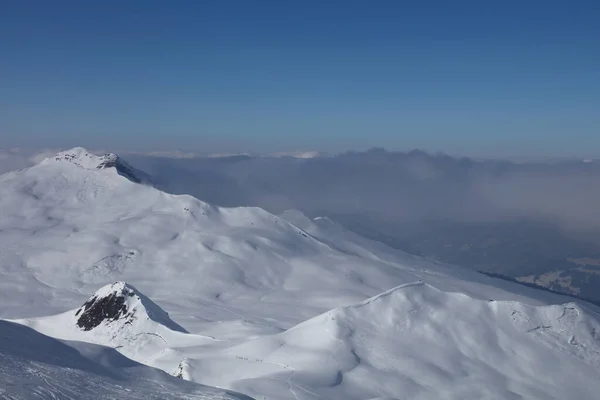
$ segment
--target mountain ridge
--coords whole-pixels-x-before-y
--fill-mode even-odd
[[[501,399],[515,397],[561,400],[570,395],[583,399],[593,399],[600,386],[589,384],[598,378],[597,370],[600,365],[600,323],[586,308],[576,304],[529,306],[515,301],[497,301],[473,298],[458,292],[444,292],[422,281],[400,285],[361,302],[327,311],[280,333],[231,341],[186,334],[171,336],[159,332],[167,346],[159,347],[146,341],[142,347],[153,346],[154,355],[137,351],[138,346],[127,340],[116,348],[135,360],[160,368],[178,377],[213,386],[229,388],[259,397],[267,394],[256,389],[255,384],[284,378],[288,386],[288,395],[279,394],[276,398],[295,399],[301,392],[317,398],[350,399],[394,398],[400,392],[417,399],[443,398],[456,399]],[[58,325],[65,325],[56,317],[20,322],[46,333]],[[79,330],[80,335],[69,339],[84,340],[86,333]],[[481,381],[486,382],[485,386],[472,384]],[[106,294],[106,287],[98,291]]]
[[[153,185],[152,181],[148,174],[134,168],[116,154],[112,153],[106,153],[100,156],[96,155],[82,147],[76,147],[57,153],[54,157],[49,157],[42,161],[39,165],[48,165],[54,162],[65,163],[70,163],[84,169],[93,170],[114,169],[120,175],[132,181],[132,182]]]

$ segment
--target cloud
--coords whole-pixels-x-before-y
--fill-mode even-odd
[[[26,168],[38,163],[39,156],[46,154],[45,150],[39,150],[19,148],[0,148],[0,174],[15,170]]]
[[[363,152],[350,152],[329,156],[308,152],[256,155],[240,154],[209,157],[187,152],[121,153],[137,167],[151,174],[158,186],[169,192],[190,194],[209,202],[225,206],[259,206],[277,214],[291,208],[299,209],[311,216],[323,215],[359,218],[364,221],[384,221],[399,227],[424,221],[440,220],[468,224],[532,219],[557,224],[571,232],[586,232],[600,229],[600,162],[587,160],[519,162],[475,160],[453,157],[443,154],[430,154],[417,150],[406,153],[373,149]],[[0,148],[0,173],[31,166],[56,153],[59,149]]]
[[[494,222],[530,218],[558,223],[571,230],[600,229],[600,164],[595,162],[569,161],[542,163],[495,161],[478,161],[416,151],[404,153],[374,149],[364,152],[350,152],[328,157],[301,158],[295,157],[254,157],[249,155],[213,158],[197,158],[183,159],[137,156],[130,161],[156,176],[166,190],[178,193],[188,193],[207,201],[227,206],[259,206],[276,213],[291,208],[300,209],[310,215],[353,215],[399,223],[438,219],[466,223]]]
[[[195,158],[199,156],[198,154],[192,152],[174,151],[153,151],[151,152],[118,152],[121,156],[128,155],[138,155],[152,157],[172,158],[181,159]]]
[[[557,221],[570,230],[579,230],[600,229],[600,169],[597,164],[585,163],[568,163],[560,167],[555,166],[539,167],[534,169],[525,167],[513,170],[495,178],[481,179],[476,182],[477,188],[483,199],[491,205],[493,209],[522,216],[535,216],[541,219]]]
[[[317,151],[301,151],[297,152],[281,152],[268,154],[268,156],[275,157],[290,157],[294,158],[307,159],[314,158],[322,156],[322,153]]]

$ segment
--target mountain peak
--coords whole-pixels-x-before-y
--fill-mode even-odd
[[[107,153],[101,156],[96,155],[82,147],[76,147],[69,150],[61,151],[49,159],[59,162],[67,162],[72,163],[84,169],[102,169],[115,165],[120,158],[115,154],[111,153]]]
[[[77,326],[83,330],[88,331],[95,329],[100,326],[123,325],[133,325],[139,322],[151,321],[162,324],[172,330],[185,332],[183,328],[170,319],[167,313],[156,304],[132,286],[124,282],[118,282],[102,287],[83,304],[75,313]]]
[[[56,155],[45,160],[43,163],[57,162],[74,164],[78,167],[89,170],[99,170],[115,168],[118,174],[136,183],[152,183],[146,174],[133,168],[115,153],[107,153],[99,156],[89,151],[82,147],[75,147],[75,148],[57,153]]]

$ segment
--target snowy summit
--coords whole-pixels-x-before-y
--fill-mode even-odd
[[[108,326],[117,324],[121,326],[129,325],[133,327],[142,322],[151,321],[177,331],[186,331],[170,319],[167,313],[145,296],[132,287],[123,282],[116,282],[100,289],[74,313],[77,318],[77,326],[86,331],[94,329],[101,325]]]
[[[96,155],[81,147],[77,147],[72,149],[58,153],[53,157],[48,158],[41,163],[44,164],[50,164],[54,162],[63,163],[70,163],[84,169],[93,170],[99,170],[113,168],[121,175],[136,183],[150,183],[150,179],[145,173],[136,170],[124,161],[117,155],[110,152],[100,156]]]

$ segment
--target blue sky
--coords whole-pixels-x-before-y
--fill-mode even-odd
[[[99,2],[8,0],[0,4],[0,146],[83,146],[135,150],[181,149],[208,152],[323,150],[334,151],[375,147],[404,150],[414,148],[469,155],[600,155],[600,1],[311,1],[103,1]]]

